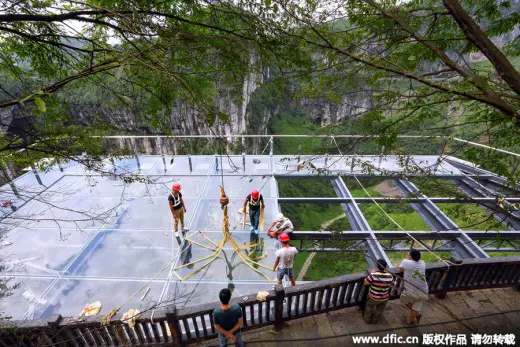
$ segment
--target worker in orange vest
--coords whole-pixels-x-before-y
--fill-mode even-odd
[[[170,210],[173,216],[174,220],[174,227],[175,235],[178,236],[178,226],[180,220],[181,228],[184,232],[184,213],[186,213],[186,209],[182,198],[182,194],[180,192],[181,188],[180,184],[177,183],[172,186],[172,191],[169,196],[168,199]]]
[[[253,190],[246,198],[244,202],[243,210],[245,214],[247,205],[249,205],[249,214],[251,226],[250,228],[251,234],[254,234],[254,239],[258,242],[259,227],[259,223],[260,219],[261,209],[265,208],[263,197],[258,190]]]

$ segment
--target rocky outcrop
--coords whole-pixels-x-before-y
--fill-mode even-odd
[[[322,100],[313,100],[303,99],[300,103],[301,107],[309,113],[313,122],[322,126],[326,126],[343,122],[349,118],[360,116],[372,108],[372,98],[370,93],[364,92],[362,93],[347,93],[342,98],[342,103],[333,103]]]

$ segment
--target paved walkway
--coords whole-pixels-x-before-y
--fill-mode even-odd
[[[402,318],[406,312],[399,300],[392,301],[387,305],[383,317],[378,324],[366,324],[362,317],[362,313],[356,308],[349,308],[287,322],[285,327],[277,332],[272,326],[243,333],[247,346],[262,346],[269,347],[278,346],[305,347],[318,346],[340,346],[353,345],[352,336],[344,336],[351,334],[358,336],[378,336],[382,337],[388,334],[395,334],[399,336],[419,336],[419,344],[408,344],[408,346],[421,345],[423,334],[466,334],[467,346],[472,346],[471,339],[471,334],[516,334],[516,341],[520,342],[520,292],[513,288],[449,293],[445,299],[436,299],[433,295],[424,307],[423,316],[419,325],[404,327]],[[207,346],[218,344],[215,339],[202,344]],[[457,322],[446,310],[448,310],[462,321]],[[378,345],[395,346],[400,344],[396,342]],[[282,341],[288,339],[302,339],[303,341]],[[518,310],[518,312],[506,313],[499,312]],[[481,343],[481,347],[494,345]],[[325,337],[333,337],[326,339],[310,340]],[[366,342],[363,346],[374,345]],[[455,340],[451,345],[456,345]],[[377,330],[381,332],[371,332]]]

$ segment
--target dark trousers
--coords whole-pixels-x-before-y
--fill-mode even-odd
[[[251,226],[255,229],[258,229],[259,225],[260,217],[260,209],[256,210],[255,210],[250,207],[249,210],[249,214]]]
[[[388,300],[383,301],[379,301],[373,300],[369,295],[367,298],[364,316],[365,321],[369,323],[377,323],[379,320],[384,310],[384,309],[388,302]]]

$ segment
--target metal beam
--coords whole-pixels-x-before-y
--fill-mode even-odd
[[[305,248],[306,253],[307,252],[359,252],[359,250],[357,249],[341,248],[332,248],[328,247],[326,248]],[[393,249],[384,248],[385,253],[386,252],[408,252],[410,251],[410,247],[400,247],[396,248],[391,248]],[[440,249],[436,249],[435,251],[450,252],[456,250],[453,248],[444,248]],[[414,247],[414,249],[425,252],[431,251],[432,250],[427,248],[421,247]]]
[[[350,199],[351,203],[343,203],[341,204],[351,225],[354,230],[361,230],[367,232],[366,242],[365,247],[368,253],[365,257],[369,265],[373,268],[377,266],[376,261],[379,259],[384,259],[389,265],[391,262],[378,241],[361,211],[354,200],[352,200],[352,196],[341,177],[339,176],[330,181],[334,190],[338,197],[345,199]]]
[[[411,240],[412,237],[418,240],[456,240],[460,235],[459,231],[426,232],[424,231],[343,231],[339,233],[330,231],[295,231],[291,237],[294,240],[361,240],[366,238],[368,234],[372,233],[380,240]],[[464,233],[473,239],[478,240],[505,240],[520,241],[520,231],[465,231]]]
[[[405,196],[413,195],[422,198],[426,198],[425,202],[418,203],[412,202],[410,204],[414,209],[433,230],[440,231],[448,230],[453,231],[458,231],[460,236],[456,239],[459,241],[455,246],[457,255],[461,258],[485,258],[489,257],[484,250],[483,250],[470,238],[445,214],[429,199],[418,190],[411,182],[397,179],[392,181],[395,187]]]
[[[423,203],[430,201],[434,203],[496,203],[496,198],[492,197],[471,197],[466,199],[462,198],[438,197],[431,198],[421,197],[416,198],[402,197],[381,197],[367,198],[363,197],[359,198],[339,198],[329,197],[325,198],[305,197],[285,197],[279,198],[279,202],[286,203],[350,203],[354,201],[357,203],[371,203],[375,202],[380,203],[401,203],[405,201],[410,203],[414,202]],[[503,200],[513,203],[520,203],[520,198],[508,198]]]
[[[476,198],[490,198],[494,200],[488,202],[484,200],[480,202],[476,200],[484,209],[498,221],[507,227],[516,230],[520,230],[520,221],[510,216],[506,213],[498,212],[502,210],[497,204],[496,198],[502,195],[501,194],[481,185],[480,183],[469,177],[459,179],[453,179],[451,180],[457,187],[461,191],[467,195]],[[516,198],[512,200],[504,199],[503,203],[507,208],[512,206],[509,204],[516,202]],[[520,212],[512,212],[513,215],[520,217]]]
[[[444,160],[459,170],[465,173],[467,177],[471,177],[477,179],[485,179],[490,181],[503,187],[515,190],[520,191],[520,185],[513,187],[508,183],[506,179],[495,174],[487,170],[480,168],[474,164],[454,157],[449,156]]]

